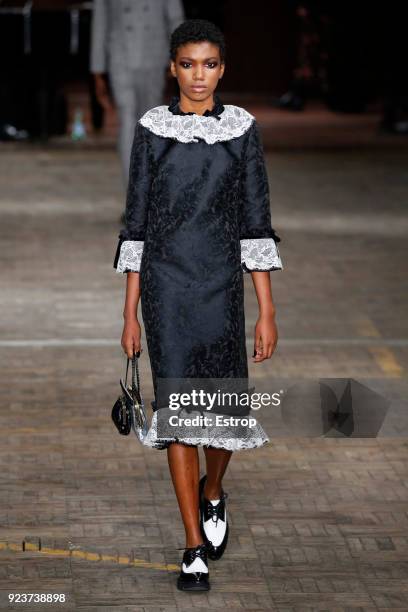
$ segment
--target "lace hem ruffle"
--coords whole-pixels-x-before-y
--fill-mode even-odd
[[[256,118],[243,108],[233,105],[224,105],[224,111],[217,117],[193,114],[177,115],[172,113],[165,104],[152,108],[141,117],[140,122],[143,126],[158,136],[175,139],[182,143],[197,142],[201,139],[210,144],[221,141],[226,141],[240,136],[245,133]]]
[[[231,437],[231,433],[225,428],[218,428],[216,435],[209,435],[213,430],[205,429],[207,435],[194,437],[170,438],[158,438],[157,433],[157,410],[153,414],[151,425],[143,441],[144,446],[160,449],[165,449],[173,442],[178,442],[190,446],[208,446],[216,448],[222,448],[228,450],[235,451],[256,448],[264,445],[271,441],[258,421],[255,426],[246,428],[245,437]]]
[[[116,273],[124,273],[130,271],[135,272],[139,272],[140,268],[144,244],[144,241],[136,241],[126,240],[121,243],[119,256],[116,269]]]
[[[264,271],[283,270],[283,265],[280,256],[277,244],[273,238],[259,238],[255,239],[244,239],[240,240],[241,248],[241,263],[243,271],[247,273],[254,271]]]

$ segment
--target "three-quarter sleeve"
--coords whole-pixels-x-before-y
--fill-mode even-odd
[[[120,230],[118,242],[113,266],[118,273],[133,272],[139,272],[142,258],[148,214],[148,205],[152,174],[152,161],[149,149],[148,134],[147,130],[138,122],[135,129],[130,162],[129,180],[127,190],[124,227]]]
[[[249,129],[243,161],[243,165],[240,196],[240,231],[241,265],[244,272],[282,270],[283,266],[277,244],[281,239],[276,233],[271,224],[269,188],[263,148],[258,125],[254,119]]]

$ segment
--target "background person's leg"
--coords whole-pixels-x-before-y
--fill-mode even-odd
[[[110,73],[110,80],[119,122],[118,131],[118,140],[117,144],[122,168],[123,181],[126,192],[129,176],[130,158],[133,141],[136,122],[137,94],[135,86],[135,80],[133,72],[120,65],[115,64]]]
[[[121,161],[124,184],[127,190],[129,174],[130,158],[135,128],[137,122],[146,111],[163,103],[164,79],[164,68],[128,70],[116,63],[110,77],[119,121],[118,146]]]

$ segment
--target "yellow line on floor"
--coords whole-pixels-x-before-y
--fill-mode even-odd
[[[369,317],[365,316],[361,316],[356,319],[356,329],[358,336],[364,337],[375,338],[379,338],[382,336],[374,323]]]
[[[42,547],[40,551],[37,545],[25,542],[25,552],[28,551],[49,556],[68,557],[89,561],[106,562],[111,562],[123,565],[168,571],[175,571],[180,569],[178,565],[172,564],[154,563],[146,561],[142,559],[132,559],[127,556],[109,555],[79,550],[74,550],[56,549],[48,547]],[[9,551],[23,553],[22,544],[13,542],[0,542],[0,551]]]
[[[392,377],[401,377],[403,373],[404,369],[400,365],[397,360],[394,354],[390,349],[386,347],[375,346],[368,349],[371,353],[379,366],[387,376]]]

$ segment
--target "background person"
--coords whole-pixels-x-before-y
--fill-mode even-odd
[[[165,81],[165,70],[168,63],[168,52],[170,33],[184,20],[184,11],[180,0],[94,0],[91,32],[90,71],[94,74],[96,94],[98,100],[105,110],[111,110],[111,103],[104,74],[108,73],[114,101],[118,112],[119,126],[119,135],[118,146],[121,160],[124,184],[128,182],[130,155],[135,124],[138,118],[148,109],[161,103]]]

